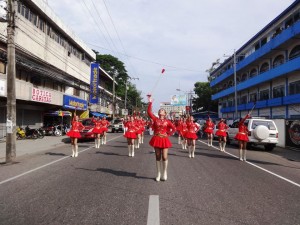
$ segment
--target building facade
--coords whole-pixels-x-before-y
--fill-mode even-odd
[[[76,110],[78,114],[86,114],[89,108],[90,78],[90,66],[91,62],[95,61],[96,56],[94,52],[83,43],[53,12],[43,0],[19,0],[14,3],[15,17],[15,35],[16,57],[16,114],[17,126],[24,126],[29,125],[35,127],[42,126],[44,118],[43,115],[50,111],[60,111],[65,110],[73,112]],[[0,24],[1,35],[0,33],[0,137],[5,136],[6,108],[6,82],[8,74],[6,73],[7,61],[7,23],[2,21]],[[102,108],[98,110],[105,113],[110,113],[109,102],[102,100],[98,100]],[[111,93],[103,86],[100,92],[102,99],[109,99]],[[102,78],[112,84],[112,78],[105,73],[101,73]]]
[[[297,0],[291,5],[235,52],[233,56],[229,58],[222,63],[210,73],[210,86],[217,89],[217,93],[212,96],[212,100],[218,100],[219,104],[219,117],[230,118],[236,118],[243,117],[254,107],[252,115],[270,118],[282,118],[287,119],[300,118],[300,16],[300,1]]]
[[[167,113],[167,114],[170,118],[177,117],[181,116],[186,114],[186,106],[179,105],[177,106],[178,105],[173,105],[169,102],[161,102],[160,104],[160,108],[165,110]]]

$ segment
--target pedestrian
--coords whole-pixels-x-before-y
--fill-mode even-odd
[[[102,136],[103,132],[102,122],[98,116],[95,120],[94,116],[92,119],[93,124],[94,122],[94,127],[92,131],[94,135],[95,139],[95,148],[100,148],[101,134]]]
[[[106,144],[106,134],[108,130],[108,125],[109,127],[110,123],[107,119],[106,121],[106,117],[104,116],[101,121],[102,125],[103,134],[102,143],[102,144]]]
[[[187,140],[189,156],[189,158],[194,158],[195,156],[195,145],[197,138],[198,140],[197,132],[199,131],[200,127],[197,123],[194,122],[194,120],[193,116],[189,116],[187,120],[187,131],[185,135],[185,136]]]
[[[124,126],[126,131],[124,135],[125,138],[127,138],[128,150],[128,156],[130,157],[134,157],[134,148],[135,148],[134,144],[134,140],[137,139],[136,130],[137,132],[138,127],[137,127],[135,122],[134,121],[134,117],[128,115],[128,118],[127,122],[124,123]]]
[[[179,118],[179,119],[175,121],[176,131],[178,135],[178,144],[181,144],[181,135],[180,130],[182,122],[182,117]]]
[[[212,146],[213,135],[214,127],[214,123],[212,121],[210,117],[208,117],[208,119],[206,121],[204,126],[205,126],[204,132],[207,134],[208,142],[208,146]]]
[[[157,172],[156,181],[160,181],[161,180],[166,181],[167,179],[168,156],[168,150],[172,145],[169,139],[169,136],[174,135],[172,134],[176,131],[176,127],[170,121],[166,119],[166,111],[163,109],[159,109],[157,118],[152,112],[152,100],[151,96],[148,96],[149,105],[148,106],[147,112],[149,116],[153,121],[153,124],[154,134],[149,143],[155,150],[156,160],[156,164]]]
[[[228,125],[226,123],[225,119],[221,119],[217,126],[218,129],[216,133],[216,136],[218,136],[220,151],[225,152],[225,148],[227,140],[227,133]]]
[[[182,149],[185,149],[186,151],[187,147],[187,140],[185,136],[187,131],[187,128],[186,117],[183,117],[181,124],[179,130],[180,128],[180,133],[181,139]]]
[[[247,142],[249,141],[248,134],[248,129],[246,125],[245,124],[245,120],[250,117],[250,114],[248,114],[242,119],[241,117],[238,125],[239,129],[239,132],[236,134],[235,139],[238,140],[239,150],[239,157],[240,161],[246,161],[246,150]]]
[[[79,117],[78,117],[75,112],[72,122],[72,125],[70,130],[67,134],[67,136],[69,136],[71,140],[72,152],[72,157],[77,157],[78,155],[78,146],[77,141],[78,143],[78,138],[81,138],[80,131],[85,128],[84,127],[80,121],[79,123]]]

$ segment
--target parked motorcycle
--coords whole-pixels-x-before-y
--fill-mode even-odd
[[[26,136],[25,132],[23,128],[19,126],[17,129],[17,131],[16,136],[18,140],[25,139],[26,137]]]
[[[26,137],[27,138],[37,139],[39,137],[39,133],[37,129],[30,129],[28,125],[25,127],[25,131]]]

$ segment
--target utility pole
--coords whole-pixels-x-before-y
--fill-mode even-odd
[[[8,0],[7,3],[7,59],[8,63],[7,68],[7,120],[6,125],[7,129],[6,140],[6,163],[10,163],[15,161],[16,155],[16,100],[15,79],[16,75],[15,58],[15,44],[14,40],[15,30],[15,0]]]
[[[113,105],[112,109],[113,107],[112,118],[113,120],[115,117],[115,107],[116,109],[115,104],[115,71],[113,71],[113,102],[112,107]]]

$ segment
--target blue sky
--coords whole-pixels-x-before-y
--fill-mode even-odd
[[[231,55],[235,49],[239,48],[291,4],[293,0],[253,0],[249,1],[239,0],[211,0],[207,1],[201,0],[116,0],[83,0],[79,1],[69,0],[49,0],[48,4],[60,19],[73,30],[75,34],[85,42],[89,47],[98,51],[102,54],[111,54],[123,61],[130,76],[140,78],[132,81],[142,93],[146,100],[146,94],[153,91],[155,109],[159,108],[159,102],[170,101],[173,94],[181,94],[194,88],[194,83],[198,81],[207,81],[207,75],[206,71],[216,59],[221,58],[221,62],[225,59],[223,55]],[[167,69],[160,78],[162,68]],[[157,86],[154,89],[155,83],[159,79]],[[175,89],[182,89],[181,93]]]

